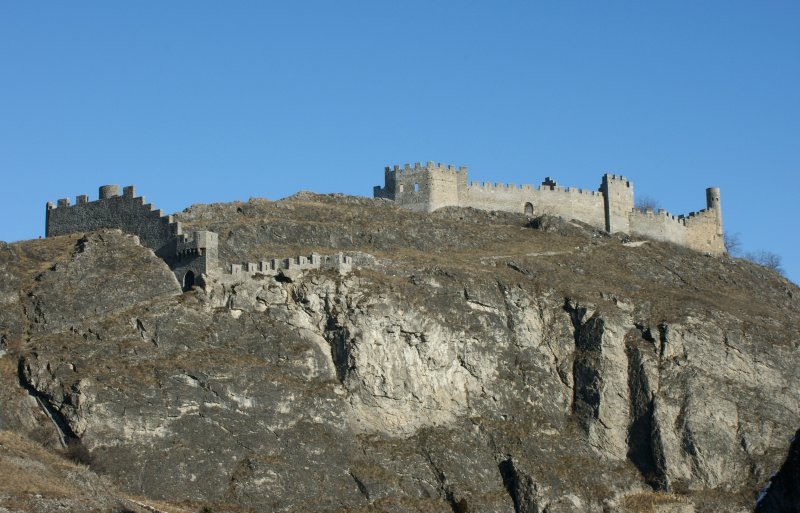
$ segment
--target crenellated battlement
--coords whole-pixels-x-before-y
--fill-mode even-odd
[[[407,163],[402,166],[398,165],[390,166],[385,166],[385,172],[393,172],[398,174],[409,173],[415,173],[425,171],[447,172],[450,173],[466,172],[467,168],[463,166],[458,167],[441,163],[436,163],[428,160],[425,164],[417,162],[412,165]]]
[[[364,265],[370,265],[374,259],[371,255],[360,253],[355,257],[346,253],[340,252],[335,254],[327,255],[316,253],[305,255],[283,258],[272,258],[255,262],[230,264],[225,274],[254,277],[256,275],[275,276],[285,271],[328,270],[335,270],[340,273],[349,273],[357,263]]]
[[[121,195],[119,186],[107,185],[99,188],[98,200],[89,201],[87,195],[77,196],[75,205],[70,205],[69,197],[59,200],[57,206],[47,202],[46,235],[53,236],[85,231],[113,228],[137,235],[142,245],[150,248],[168,264],[186,291],[196,285],[203,285],[209,276],[221,277],[228,276],[235,280],[244,276],[290,274],[312,269],[332,269],[342,273],[350,272],[354,265],[370,265],[374,260],[371,255],[360,253],[324,255],[316,253],[306,256],[264,260],[256,263],[232,264],[223,271],[218,262],[219,237],[217,233],[209,231],[195,231],[183,234],[181,223],[145,201],[143,197],[137,197],[133,186],[124,187]]]
[[[721,196],[718,188],[707,188],[706,193],[706,208],[686,215],[676,216],[662,209],[635,210],[633,183],[622,175],[604,174],[598,190],[560,186],[552,177],[546,177],[540,185],[489,182],[468,184],[467,167],[428,162],[385,167],[385,184],[374,188],[375,197],[390,199],[405,208],[428,212],[447,206],[460,206],[520,213],[529,216],[549,214],[578,220],[611,233],[624,232],[672,242],[713,254],[723,254]],[[88,195],[77,195],[74,206],[68,197],[46,203],[46,237],[103,229],[118,229],[138,236],[142,245],[150,248],[168,264],[187,290],[210,274],[218,275],[222,272],[218,263],[218,234],[208,231],[197,231],[184,234],[182,224],[136,195],[135,186],[104,185],[99,188],[98,199],[90,201]],[[287,273],[312,269],[336,269],[341,272],[349,272],[359,259],[346,254],[322,255],[315,253],[310,255],[230,265],[229,276]]]
[[[614,182],[619,182],[623,183],[627,187],[632,187],[632,185],[624,175],[608,174],[608,173],[603,176],[603,181]]]
[[[516,212],[528,215],[549,214],[578,220],[612,233],[620,232],[640,234],[685,245],[698,250],[719,254],[724,252],[721,236],[722,224],[720,194],[719,189],[711,188],[706,191],[708,209],[683,216],[676,216],[667,212],[641,212],[634,209],[634,184],[623,174],[606,173],[602,176],[600,186],[597,190],[560,186],[552,177],[546,177],[540,185],[493,182],[473,182],[468,185],[466,167],[457,168],[426,162],[385,168],[385,185],[374,187],[374,197],[394,200],[398,205],[414,210],[429,212],[447,206],[461,206],[489,210]]]
[[[161,210],[146,202],[144,196],[136,196],[135,186],[124,186],[121,195],[119,185],[104,185],[99,188],[98,199],[90,202],[88,194],[78,195],[74,205],[70,205],[70,198],[59,199],[55,205],[51,202],[46,203],[46,236],[52,236],[79,231],[87,231],[105,228],[119,228],[125,231],[125,226],[147,219],[147,225],[152,220],[157,220],[159,224],[164,225],[169,235],[176,236],[182,233],[180,223],[176,223],[171,216],[165,216]],[[142,238],[159,238],[161,234],[145,233],[136,233]]]
[[[135,186],[127,186],[121,189],[118,185],[104,185],[99,188],[98,199],[90,202],[88,195],[77,195],[75,205],[70,205],[70,198],[61,198],[55,206],[49,201],[46,206],[46,237],[104,229],[120,229],[125,232],[137,235],[142,245],[151,249],[169,265],[179,279],[185,282],[187,274],[191,272],[192,282],[217,266],[217,233],[201,231],[184,234],[181,223],[146,201],[144,197],[136,196]]]

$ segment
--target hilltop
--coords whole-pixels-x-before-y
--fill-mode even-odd
[[[458,512],[629,512],[752,511],[759,492],[784,463],[799,419],[800,289],[776,273],[743,260],[705,255],[678,245],[607,232],[581,222],[449,206],[429,214],[403,209],[384,199],[300,193],[288,198],[193,206],[173,216],[186,230],[217,232],[222,266],[276,257],[343,252],[370,255],[370,260],[346,273],[313,269],[290,276],[254,275],[235,283],[235,277],[184,292],[169,266],[131,235],[107,229],[0,246],[0,356],[2,448],[53,472],[59,484],[40,491],[0,484],[0,506],[10,511],[56,511],[58,501],[84,505],[85,511],[137,510],[130,497],[168,511]],[[765,500],[776,504],[788,494],[777,484]],[[55,463],[62,452],[83,465]],[[104,492],[86,495],[91,486]]]

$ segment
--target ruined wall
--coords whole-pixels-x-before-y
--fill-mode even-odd
[[[371,265],[375,262],[373,256],[365,253],[351,254],[341,252],[331,255],[324,255],[316,253],[306,256],[302,255],[286,258],[273,258],[253,263],[231,264],[229,275],[234,277],[253,277],[258,274],[266,276],[276,276],[280,271],[302,270],[335,270],[342,273],[352,271],[354,265]],[[224,273],[219,273],[217,278],[228,275]]]
[[[723,234],[720,192],[718,188],[710,188],[706,190],[707,202],[707,208],[698,212],[692,212],[687,216],[674,216],[660,209],[656,214],[650,209],[643,211],[635,209],[629,213],[630,233],[658,240],[676,243],[698,251],[715,255],[721,255],[725,253]]]
[[[151,248],[157,255],[166,260],[175,254],[175,238],[182,233],[180,223],[173,221],[172,216],[164,216],[161,211],[146,203],[144,197],[136,197],[134,186],[125,187],[122,195],[119,195],[119,186],[102,186],[100,190],[100,199],[88,202],[88,195],[77,196],[75,205],[70,206],[69,199],[60,199],[55,207],[52,203],[47,203],[46,218],[46,236],[55,236],[78,232],[117,228],[127,233],[137,234],[143,246]]]

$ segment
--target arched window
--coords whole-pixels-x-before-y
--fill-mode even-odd
[[[195,284],[195,276],[192,270],[186,272],[183,279],[183,292],[187,291],[192,290]]]
[[[414,183],[414,192],[419,192],[420,190],[420,184],[418,183]]]
[[[534,208],[532,203],[528,202],[527,202],[524,207],[524,211],[525,215],[529,216],[533,216],[534,212]]]

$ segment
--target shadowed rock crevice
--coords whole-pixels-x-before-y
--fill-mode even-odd
[[[345,384],[349,373],[352,369],[350,350],[350,340],[348,329],[340,325],[335,315],[328,315],[325,324],[324,338],[329,342],[331,350],[331,356],[336,372],[336,376],[340,383]]]
[[[515,513],[540,513],[540,509],[536,496],[536,486],[531,477],[520,470],[515,464],[512,458],[507,458],[499,463],[498,468],[505,488],[512,500]]]
[[[791,441],[787,457],[780,469],[770,480],[758,496],[755,513],[800,513],[800,429],[798,429]]]
[[[467,501],[463,498],[457,499],[444,471],[439,466],[435,461],[433,456],[428,450],[423,450],[423,454],[427,461],[438,483],[439,491],[442,497],[450,507],[453,513],[471,513]]]
[[[209,276],[207,286],[183,295],[170,268],[133,238],[114,231],[87,235],[75,256],[76,236],[13,243],[14,252],[0,251],[0,334],[9,346],[0,360],[0,466],[16,432],[54,446],[56,430],[23,388],[27,382],[91,450],[94,468],[126,492],[161,501],[167,511],[213,506],[214,510],[340,513],[512,513],[631,513],[624,499],[638,496],[655,511],[721,513],[748,511],[771,471],[780,467],[800,409],[797,375],[800,291],[781,279],[746,262],[708,257],[668,244],[625,245],[620,237],[597,234],[569,221],[553,230],[524,229],[523,215],[454,209],[430,215],[397,208],[385,201],[308,194],[285,200],[196,206],[180,215],[190,230],[228,233],[221,262],[252,262],[261,257],[349,251],[373,254],[377,263],[345,274],[319,269],[303,271],[287,284],[268,276],[225,281]],[[32,511],[26,495],[6,496],[0,493],[0,509]],[[695,286],[689,289],[660,263],[677,270]],[[68,511],[110,511],[68,504]],[[663,474],[672,494],[657,484]],[[0,474],[13,477],[14,470],[2,466]],[[20,357],[31,370],[20,373]],[[664,506],[665,495],[680,496]]]
[[[626,339],[626,354],[628,358],[628,380],[631,420],[627,435],[628,449],[627,456],[639,470],[647,483],[657,489],[666,489],[667,485],[662,469],[658,468],[654,454],[654,439],[655,431],[653,423],[654,407],[650,385],[644,368],[646,364],[643,358],[643,352],[653,351],[652,345],[644,343],[652,341],[648,331],[642,332],[643,340],[637,339],[638,332],[632,331]]]
[[[601,346],[606,321],[596,313],[584,321],[588,312],[586,308],[579,306],[572,307],[568,302],[566,308],[573,322],[575,345],[576,350],[573,365],[573,412],[587,432],[592,421],[599,418],[601,391],[604,379]]]
[[[52,405],[52,397],[51,395],[39,390],[33,385],[31,377],[31,370],[23,358],[18,359],[17,371],[18,381],[19,385],[35,398],[42,411],[51,421],[57,430],[59,435],[59,439],[63,447],[67,448],[74,445],[79,442],[79,438],[75,433],[69,423],[59,410]]]

